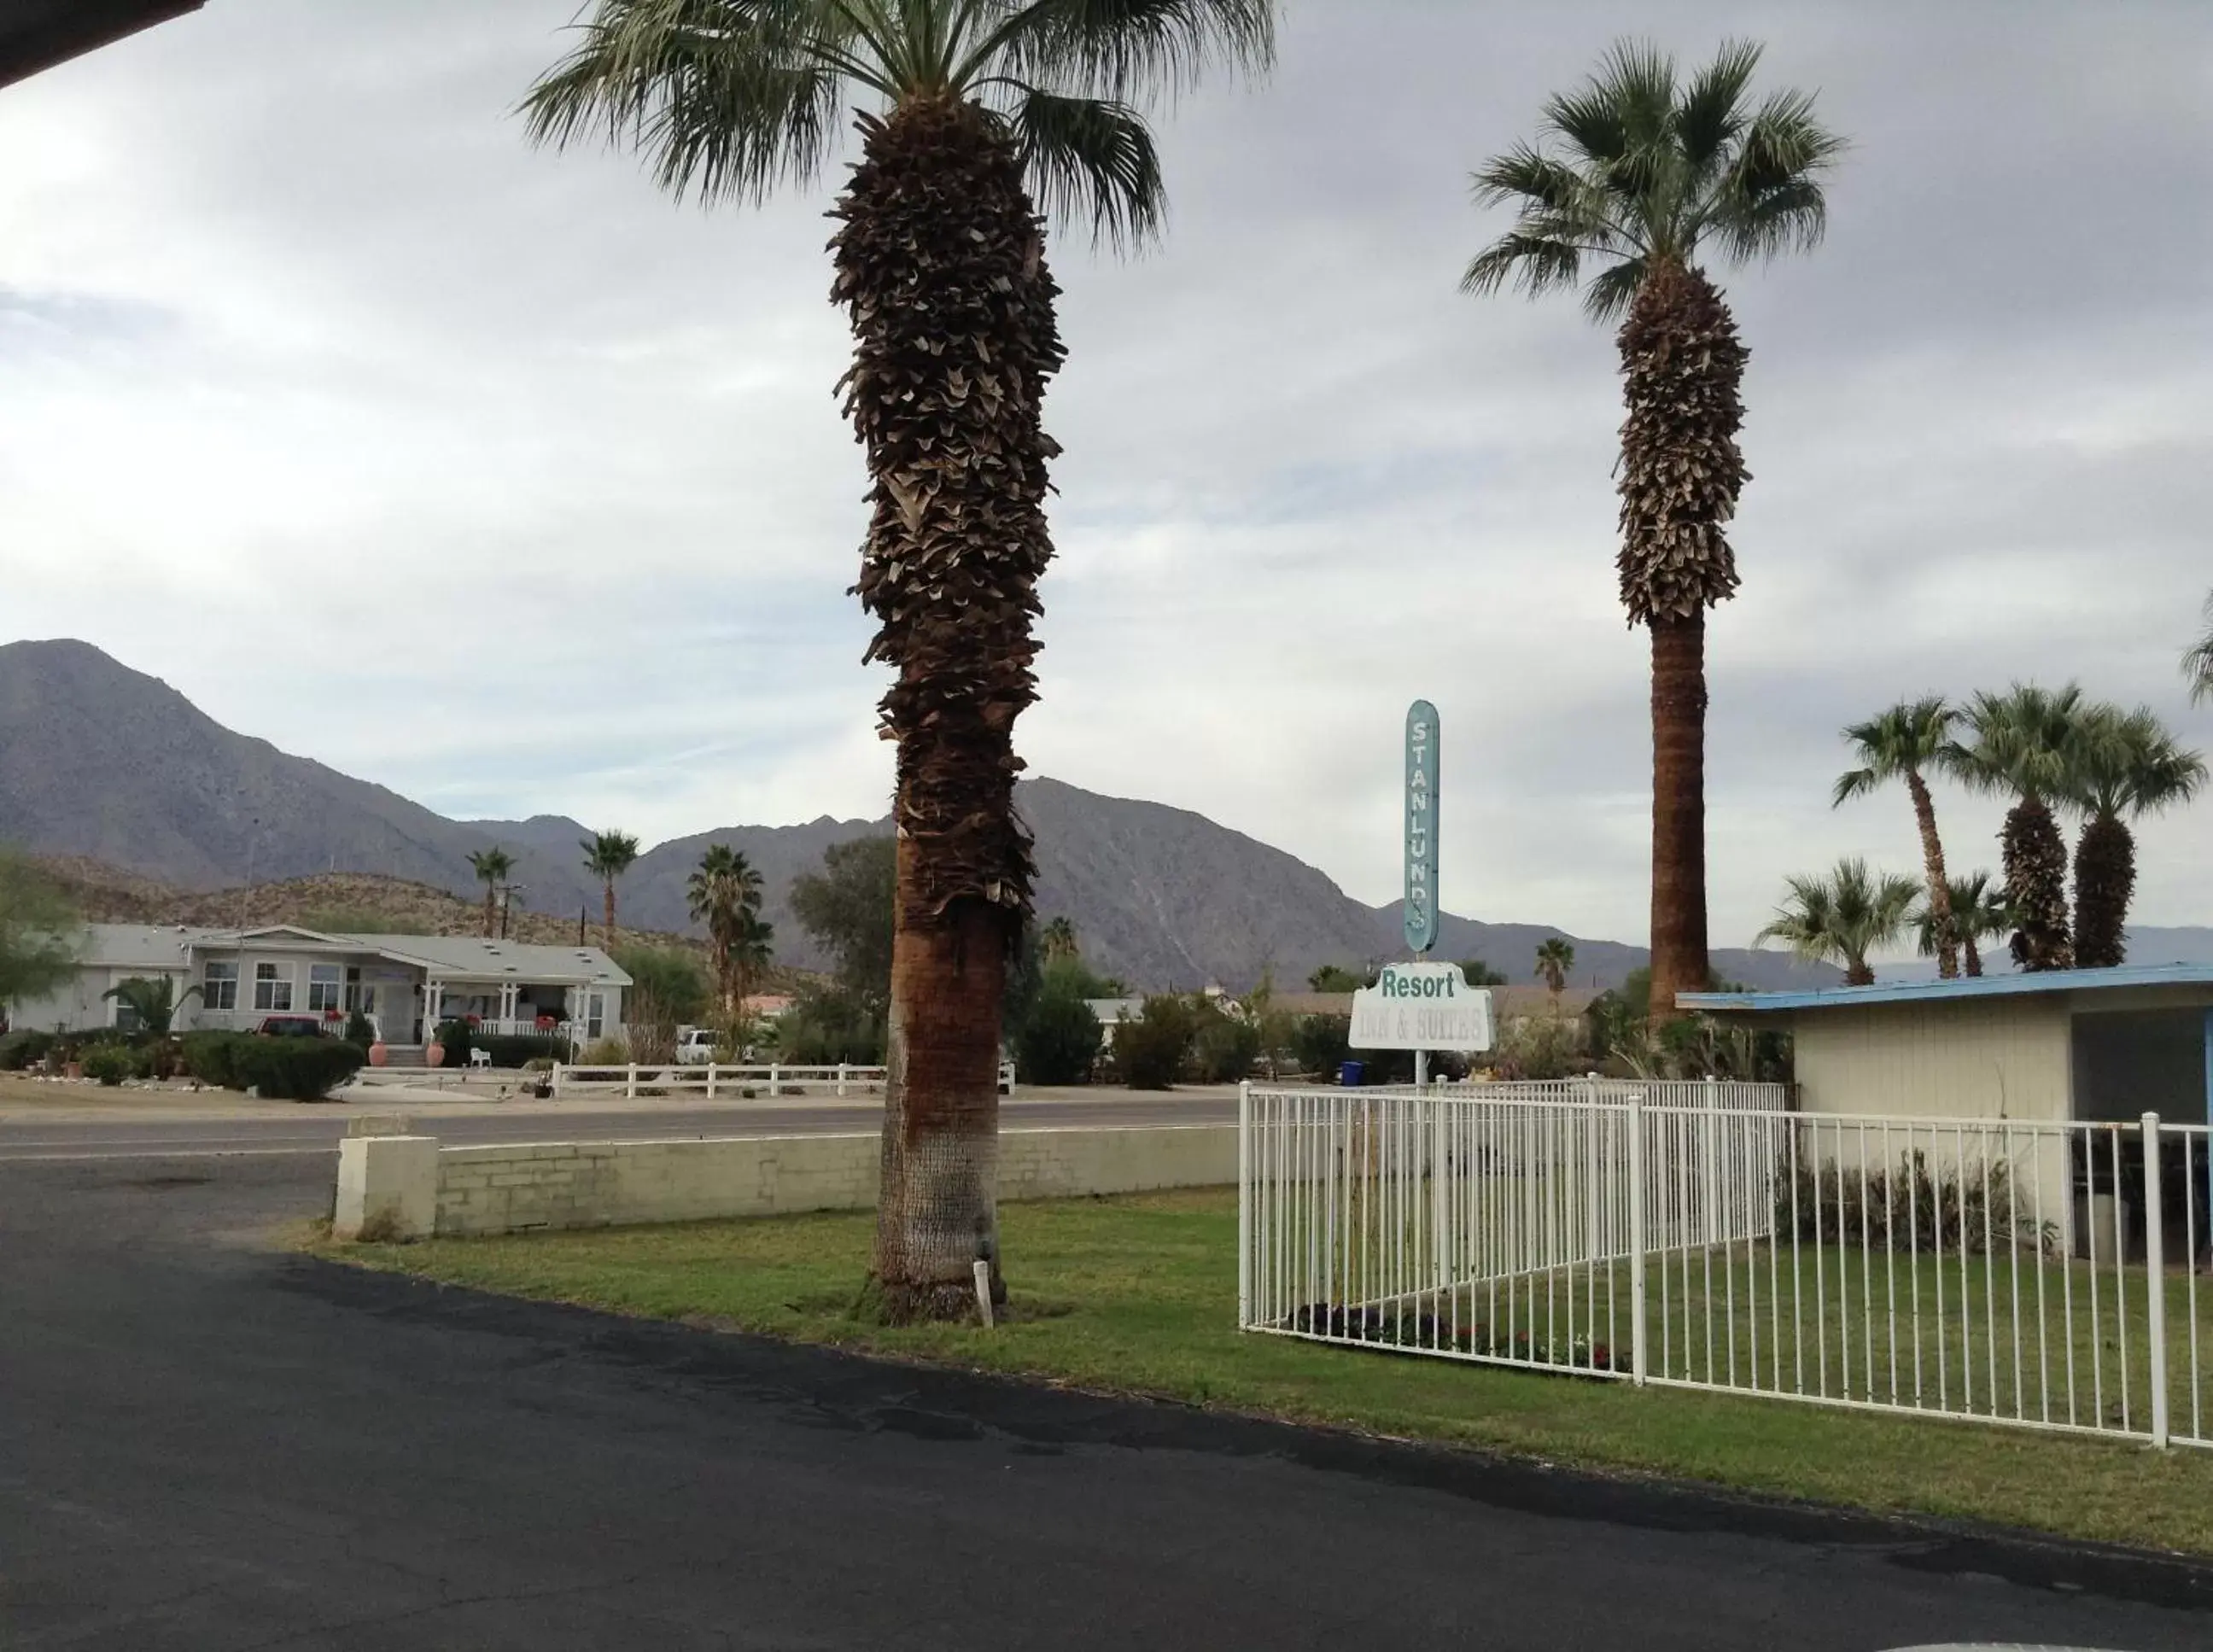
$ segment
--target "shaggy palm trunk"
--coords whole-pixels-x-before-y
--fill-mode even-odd
[[[612,880],[607,880],[604,886],[604,932],[606,947],[611,952],[616,944],[616,924],[617,909],[615,890]]]
[[[2039,796],[2025,796],[2008,814],[2000,833],[2003,870],[2017,928],[2009,943],[2014,960],[2026,972],[2042,972],[2074,966],[2066,893],[2067,856],[2064,841],[2047,806]]]
[[[1035,585],[1052,552],[1041,504],[1056,445],[1041,428],[1042,393],[1062,360],[1041,223],[1023,187],[1018,155],[1004,132],[971,106],[922,101],[862,123],[864,156],[837,210],[835,300],[849,308],[857,344],[846,410],[867,452],[873,510],[857,593],[881,625],[868,653],[898,673],[881,706],[884,733],[896,742],[897,889],[878,1224],[869,1296],[891,1321],[972,1314],[974,1262],[990,1263],[992,1295],[1004,1296],[998,1269],[996,1186],[1000,1016],[1008,953],[1031,909],[1031,839],[1014,814],[1013,723],[1035,697]]]
[[[2075,961],[2083,968],[2119,966],[2125,961],[2125,927],[2135,880],[2132,832],[2114,814],[2100,814],[2086,823],[2075,856]]]
[[[1909,770],[1906,777],[1922,840],[1930,914],[1942,978],[1955,978],[1960,972],[1959,930],[1951,904],[1943,851],[1936,821],[1932,797],[1920,773]]]
[[[483,919],[485,937],[491,938],[495,936],[497,918],[496,893],[493,886],[488,883],[485,898]]]
[[[1677,1016],[1676,993],[1710,985],[1704,831],[1704,729],[1708,696],[1704,659],[1705,610],[1732,595],[1738,582],[1726,529],[1747,475],[1735,437],[1742,418],[1740,386],[1747,356],[1718,290],[1700,272],[1663,260],[1648,273],[1619,335],[1627,413],[1621,432],[1619,588],[1631,622],[1652,629],[1653,823],[1651,1022],[1655,1028]]]
[[[1846,986],[1867,986],[1875,984],[1876,978],[1873,968],[1864,958],[1848,959],[1845,979]]]
[[[1972,931],[1963,930],[1960,936],[1966,975],[1970,978],[1980,978],[1983,974],[1983,964],[1977,941]]]

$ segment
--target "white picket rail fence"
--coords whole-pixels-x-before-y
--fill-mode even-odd
[[[1771,1104],[1730,1107],[1503,1094],[1509,1087],[1456,1086],[1425,1094],[1246,1086],[1241,1097],[1240,1325],[1248,1330],[1588,1376],[2194,1445],[2213,1445],[2213,1286],[2198,1289],[2213,1202],[2207,1126],[1972,1119],[1795,1114]]]
[[[802,1094],[826,1085],[836,1096],[881,1092],[887,1070],[883,1065],[837,1064],[628,1064],[555,1065],[552,1076],[554,1097],[618,1094],[631,1100],[642,1095],[700,1095],[711,1099],[735,1099],[749,1090],[777,1099],[789,1091]],[[1001,1064],[998,1087],[1003,1094],[1012,1094],[1015,1080],[1014,1063]]]

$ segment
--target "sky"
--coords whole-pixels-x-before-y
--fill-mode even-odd
[[[2196,745],[2213,747],[2213,708],[2191,709],[2176,667],[2213,577],[2213,9],[2198,0],[1291,0],[1275,72],[1258,86],[1214,81],[1158,113],[1171,221],[1161,247],[1123,259],[1070,232],[1052,244],[1069,360],[1046,405],[1059,441],[1038,704],[1016,729],[1033,772],[1195,810],[1313,862],[1369,902],[1397,894],[1401,723],[1416,696],[1441,708],[1442,905],[1466,915],[1641,942],[1649,893],[1648,642],[1625,627],[1613,578],[1616,353],[1572,300],[1462,296],[1460,270],[1508,219],[1472,204],[1466,180],[1626,33],[1698,59],[1731,35],[1766,42],[1762,85],[1803,87],[1853,148],[1831,180],[1831,233],[1815,253],[1721,276],[1751,353],[1743,442],[1752,474],[1733,533],[1744,586],[1710,625],[1709,835],[1715,944],[1747,944],[1793,874],[1855,852],[1912,874],[1919,848],[1903,790],[1831,809],[1843,727],[1902,697],[2077,678],[2096,697],[2153,705]],[[226,724],[466,818],[558,813],[659,839],[725,826],[882,814],[891,778],[852,582],[864,520],[863,464],[832,394],[850,339],[827,297],[830,175],[760,210],[674,204],[625,153],[533,149],[513,107],[562,46],[576,0],[209,0],[204,11],[0,92],[0,638],[76,636],[170,683]],[[2208,804],[2143,827],[2138,921],[2213,924]],[[1954,869],[1995,865],[1999,804],[1941,789],[1937,806]]]

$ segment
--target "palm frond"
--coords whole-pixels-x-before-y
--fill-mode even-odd
[[[1685,86],[1674,120],[1679,143],[1692,168],[1703,174],[1724,158],[1745,126],[1744,98],[1765,49],[1759,43],[1748,40],[1725,41],[1712,62],[1697,72]]]
[[[891,96],[896,88],[845,7],[820,0],[600,0],[575,49],[533,86],[521,105],[531,141],[559,148],[598,136],[612,144],[631,143],[646,155],[658,184],[680,198],[763,199],[780,183],[811,181],[833,147],[845,79]]]
[[[1119,249],[1157,239],[1164,216],[1165,190],[1154,138],[1142,116],[1128,105],[1101,99],[1060,95],[1026,87],[1005,115],[1015,137],[1022,164],[1039,205],[1048,216],[1064,223],[1089,219],[1094,239]]]
[[[1732,257],[1745,261],[1770,258],[1783,252],[1811,250],[1826,233],[1826,196],[1821,179],[1848,148],[1844,140],[1824,129],[1814,118],[1813,94],[1788,90],[1771,95],[1747,128],[1733,165],[1717,186],[1707,216]]]
[[[956,72],[956,84],[965,86],[987,75],[1000,74],[1070,96],[1088,96],[1137,106],[1195,87],[1210,70],[1260,75],[1273,64],[1276,6],[1272,0],[1031,0],[1009,7],[997,27],[982,34]]]
[[[1594,322],[1607,323],[1626,314],[1645,277],[1649,259],[1640,253],[1612,265],[1594,278],[1584,296],[1583,308]]]
[[[1490,294],[1513,284],[1533,297],[1558,289],[1573,289],[1580,280],[1581,251],[1569,241],[1514,232],[1502,237],[1471,262],[1462,277],[1462,291]]]
[[[2182,670],[2190,685],[2193,704],[2213,698],[2213,594],[2209,594],[2204,610],[2204,617],[2207,628],[2204,637],[2186,653],[2182,661]]]

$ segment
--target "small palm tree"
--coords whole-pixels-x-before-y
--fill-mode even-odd
[[[2213,698],[2213,594],[2209,594],[2202,614],[2206,629],[2204,637],[2186,652],[2182,661],[2183,673],[2190,683],[2193,704]]]
[[[1648,45],[1618,43],[1582,90],[1550,99],[1540,127],[1552,148],[1523,143],[1486,163],[1473,177],[1478,203],[1516,206],[1515,225],[1467,266],[1463,288],[1486,295],[1514,283],[1533,296],[1583,285],[1584,308],[1594,321],[1616,321],[1627,407],[1619,466],[1620,594],[1631,621],[1650,630],[1654,754],[1651,1018],[1656,1026],[1674,1018],[1677,991],[1702,990],[1710,978],[1704,824],[1704,642],[1706,610],[1733,595],[1739,581],[1726,532],[1747,474],[1737,442],[1745,351],[1723,296],[1703,268],[1710,255],[1738,265],[1816,245],[1826,222],[1822,177],[1845,146],[1815,120],[1811,94],[1779,90],[1754,103],[1751,87],[1762,48],[1738,41],[1685,79],[1673,58]]]
[[[734,930],[731,950],[732,969],[735,984],[735,1009],[741,1014],[747,999],[751,997],[755,984],[773,962],[773,925],[759,916],[757,911],[742,911]]]
[[[197,983],[178,993],[174,978],[165,975],[155,978],[129,978],[104,991],[101,998],[114,1001],[131,1013],[138,1029],[163,1037],[171,1033],[174,1016],[185,1001],[203,990]]]
[[[2079,967],[2111,967],[2125,962],[2125,924],[2136,879],[2131,820],[2190,802],[2205,784],[2208,771],[2201,753],[2182,747],[2149,707],[2125,712],[2109,705],[2086,711],[2076,727],[2067,798],[2086,817],[2075,856],[2075,960]]]
[[[1984,975],[1980,943],[2009,936],[2016,927],[2016,919],[2002,888],[1987,871],[1978,870],[1966,876],[1947,878],[1948,907],[1961,951],[1965,976],[1972,978]],[[1938,955],[1935,914],[1925,897],[1911,917],[1917,932],[1920,956],[1930,957]]]
[[[1801,959],[1843,964],[1848,985],[1871,985],[1875,978],[1867,954],[1900,939],[1907,926],[1917,888],[1912,879],[1871,873],[1863,859],[1849,857],[1840,860],[1831,877],[1795,876],[1786,880],[1789,895],[1773,920],[1755,936],[1755,947],[1771,940],[1783,941]]]
[[[639,856],[639,840],[636,836],[616,831],[595,832],[592,837],[580,841],[580,845],[586,852],[584,865],[588,873],[602,880],[604,897],[604,942],[610,950],[616,945],[617,911],[616,881],[633,865]]]
[[[1076,933],[1071,920],[1064,914],[1054,917],[1046,924],[1040,933],[1039,941],[1045,957],[1051,961],[1069,959],[1077,955],[1079,948]]]
[[[1008,958],[1032,910],[1032,840],[1014,812],[1014,723],[1036,697],[1036,588],[1052,551],[1043,507],[1057,443],[1042,429],[1042,397],[1064,357],[1046,254],[1046,218],[1078,222],[1113,244],[1151,239],[1163,218],[1164,183],[1144,107],[1213,67],[1262,69],[1273,58],[1274,0],[594,0],[575,52],[538,82],[523,105],[533,137],[561,144],[594,135],[645,151],[659,184],[680,197],[753,201],[820,175],[850,109],[861,153],[834,210],[832,301],[849,312],[856,355],[839,387],[868,462],[872,515],[855,591],[879,626],[868,655],[893,668],[880,717],[896,746],[897,903],[882,1180],[869,1295],[887,1320],[973,1314],[973,1260],[998,1258],[994,1173],[1001,1015]]]
[[[1925,773],[1940,765],[1951,739],[1959,715],[1939,696],[1895,704],[1873,720],[1848,727],[1844,733],[1860,765],[1840,777],[1834,789],[1833,805],[1872,791],[1887,782],[1903,779],[1908,788],[1922,841],[1928,905],[1935,927],[1936,954],[1943,979],[1959,975],[1959,946],[1949,921],[1948,887],[1943,851]]]
[[[726,1014],[735,1014],[738,992],[738,957],[747,919],[758,914],[763,893],[762,879],[743,854],[724,844],[710,844],[686,884],[687,906],[691,917],[707,927],[720,999]]]
[[[1576,954],[1573,944],[1563,937],[1555,936],[1544,941],[1535,950],[1536,974],[1543,980],[1556,1001],[1564,990],[1574,967]]]
[[[2071,771],[2080,744],[2077,728],[2086,709],[2079,686],[2071,683],[2057,691],[2016,683],[2004,694],[1978,693],[1961,716],[1968,739],[1948,743],[1940,759],[1946,770],[1977,790],[2015,797],[2000,833],[2007,901],[2017,921],[2010,948],[2017,965],[2029,972],[2072,968],[2074,958],[2066,887],[2068,861],[2065,844],[2049,803],[2068,798],[2076,784]]]
[[[498,886],[510,877],[513,869],[512,857],[503,850],[496,846],[485,850],[472,852],[467,858],[474,874],[485,886],[484,909],[484,936],[488,938],[494,936],[497,919],[497,897]]]

